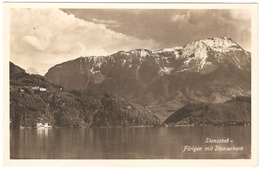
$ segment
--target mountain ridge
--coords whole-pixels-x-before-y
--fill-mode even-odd
[[[45,76],[49,80],[54,83],[59,84],[71,89],[77,89],[92,88],[104,92],[110,92],[138,104],[145,106],[159,106],[169,101],[174,105],[184,105],[188,103],[203,101],[216,103],[220,102],[224,102],[235,96],[249,96],[251,88],[251,53],[243,49],[230,38],[224,37],[218,38],[211,38],[195,41],[180,47],[169,48],[153,51],[145,49],[138,49],[127,51],[120,51],[111,55],[103,56],[80,57],[76,59],[61,63],[49,69]],[[174,110],[181,107],[172,107]]]

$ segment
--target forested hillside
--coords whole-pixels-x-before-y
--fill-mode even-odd
[[[78,126],[82,127],[99,126],[126,126],[157,125],[161,122],[157,117],[141,106],[132,103],[114,95],[109,93],[101,93],[91,89],[73,90],[67,90],[63,87],[49,82],[46,78],[39,75],[29,75],[22,69],[10,62],[10,124],[11,128],[26,127],[32,128],[35,127],[37,122],[47,123],[52,126]]]
[[[164,123],[171,123],[183,125],[192,125],[211,124],[215,125],[230,124],[239,124],[250,123],[251,121],[251,98],[249,97],[244,97],[240,96],[242,97],[235,97],[231,100],[224,102],[226,103],[221,103],[215,104],[205,103],[189,104],[179,109],[165,120]]]

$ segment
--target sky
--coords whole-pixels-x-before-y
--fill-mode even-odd
[[[49,68],[57,64],[83,56],[96,56],[112,54],[122,50],[126,51],[134,49],[144,49],[155,50],[165,48],[169,48],[177,46],[181,46],[199,39],[203,39],[222,36],[230,38],[246,50],[251,51],[251,15],[250,10],[240,9],[209,9],[211,10],[201,9],[57,9],[51,8],[47,9],[31,8],[27,9],[18,8],[10,10],[10,60],[25,70],[32,67],[36,69],[41,75],[45,74]]]

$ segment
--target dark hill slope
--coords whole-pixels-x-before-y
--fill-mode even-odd
[[[196,125],[205,124],[215,124],[213,125],[222,124],[229,124],[234,123],[239,124],[250,123],[251,121],[251,99],[248,97],[237,97],[232,100],[228,101],[224,103],[213,104],[205,103],[190,104],[185,106],[184,107],[179,109],[165,120],[164,123],[173,123],[183,125],[188,125],[186,124],[192,125],[192,124]]]

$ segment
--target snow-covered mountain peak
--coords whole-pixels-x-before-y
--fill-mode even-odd
[[[203,42],[204,41],[198,40],[196,41],[195,41],[184,46],[183,49],[182,54],[182,58],[184,58],[188,57],[193,54],[196,55],[198,53],[205,53],[207,52],[207,48]]]
[[[101,77],[101,74],[108,75],[111,70],[116,68],[119,70],[131,70],[136,75],[130,78],[138,79],[141,70],[147,70],[147,67],[153,66],[150,71],[159,76],[166,74],[177,74],[181,72],[195,72],[203,74],[209,73],[214,71],[221,65],[231,64],[242,70],[249,71],[249,67],[251,59],[251,54],[243,49],[229,38],[227,37],[221,37],[217,38],[209,38],[202,40],[197,40],[188,44],[171,48],[165,48],[153,51],[145,49],[135,49],[127,51],[122,51],[106,56],[94,56],[80,57],[73,67],[78,67],[81,74],[91,75]],[[55,66],[63,71],[65,66],[69,64],[60,64]]]
[[[180,67],[178,72],[187,71],[185,70],[192,71],[200,72],[207,66],[212,65],[211,67],[215,67],[212,64],[210,60],[214,59],[219,63],[225,61],[223,60],[228,60],[228,62],[235,64],[238,68],[242,69],[245,65],[243,62],[247,63],[250,58],[250,57],[249,53],[242,49],[239,45],[232,41],[232,39],[227,37],[220,37],[218,38],[210,38],[203,40],[197,40],[188,44],[184,46],[183,47],[181,58],[185,59],[184,63],[182,67]],[[229,54],[233,52],[238,52],[240,53],[235,56]],[[243,57],[245,53],[247,57]]]
[[[177,50],[181,50],[184,48],[181,46],[175,46],[177,47],[169,48],[165,48],[153,51],[155,52],[153,53],[157,53],[170,52],[175,52]]]
[[[188,44],[183,46],[182,58],[184,58],[188,57],[192,54],[194,54],[198,52],[202,52],[204,53],[208,51],[211,51],[219,53],[224,53],[236,51],[243,51],[245,52],[237,43],[233,42],[231,38],[227,37],[219,37],[217,38],[209,38],[202,40],[197,40]]]
[[[143,57],[150,56],[152,52],[150,50],[144,49],[132,49],[134,50],[126,51],[120,51],[114,54],[126,55],[129,56],[129,55],[133,55]]]
[[[231,38],[225,37],[220,37],[218,38],[209,38],[201,41],[205,42],[203,43],[212,49],[212,50],[217,52],[222,53],[233,51],[243,51],[243,50],[237,43],[233,42]]]

